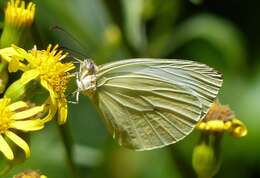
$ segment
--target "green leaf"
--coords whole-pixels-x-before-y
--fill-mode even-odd
[[[49,42],[48,38],[55,42],[60,41],[59,43],[67,48],[74,50],[82,54],[86,57],[90,57],[101,63],[106,62],[111,56],[123,56],[120,54],[125,53],[124,45],[120,44],[111,48],[111,45],[106,45],[107,41],[107,34],[115,24],[112,20],[108,11],[107,10],[105,5],[102,0],[97,0],[73,1],[65,0],[61,3],[59,1],[47,0],[44,1],[37,1],[38,12],[36,22],[37,29],[43,38],[44,37],[46,38],[42,40]],[[53,26],[59,26],[67,32],[57,31],[51,31],[49,28]],[[120,32],[116,33],[117,37],[121,40]],[[119,57],[112,57],[117,58]]]
[[[135,49],[136,50],[140,52],[141,51],[145,48],[146,44],[146,39],[145,35],[144,26],[142,22],[142,13],[144,2],[143,0],[122,0],[123,9],[125,25],[125,30],[127,38],[130,43]]]
[[[203,40],[199,43],[203,43],[206,42],[212,46],[221,54],[221,58],[218,60],[223,60],[227,67],[231,67],[237,69],[245,64],[245,59],[246,55],[245,48],[243,45],[243,39],[241,34],[233,24],[221,18],[212,15],[206,14],[196,16],[192,17],[178,26],[174,31],[173,35],[167,35],[163,37],[169,40],[165,43],[152,44],[149,50],[153,55],[158,56],[166,56],[174,52],[178,49],[189,44],[190,43],[195,40]]]

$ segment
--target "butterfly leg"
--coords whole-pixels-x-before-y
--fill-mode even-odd
[[[68,103],[74,104],[78,104],[79,102],[79,98],[80,90],[78,89],[72,93],[73,98],[75,95],[75,101],[68,101]],[[72,74],[76,76],[76,80],[78,81],[79,77],[79,72],[74,72],[76,73]]]
[[[70,56],[75,60],[77,60],[73,62],[77,63],[81,63],[84,62],[80,59],[75,57],[76,56]]]
[[[79,102],[79,96],[80,92],[81,91],[77,90],[73,92],[72,95],[75,96],[75,101],[68,101],[68,103],[74,104],[78,104]]]
[[[80,93],[77,89],[76,96],[76,102],[79,103],[79,95]]]

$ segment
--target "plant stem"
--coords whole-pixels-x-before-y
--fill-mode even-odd
[[[173,161],[175,165],[179,171],[180,174],[182,178],[187,178],[187,177],[191,178],[195,178],[196,176],[194,172],[191,170],[193,170],[191,165],[186,161],[185,156],[184,156],[182,151],[181,150],[178,146],[179,145],[176,145],[172,146],[170,150],[171,152],[171,156]]]
[[[73,158],[73,143],[72,136],[71,136],[68,123],[67,124],[59,126],[58,126],[61,137],[62,142],[63,142],[67,157],[67,161],[69,168],[70,166],[71,173],[73,176],[73,178],[80,178],[78,171]]]

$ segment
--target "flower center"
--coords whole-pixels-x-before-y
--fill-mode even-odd
[[[57,94],[62,95],[65,93],[69,80],[69,78],[67,74],[62,72],[63,73],[59,73],[52,72],[44,74],[41,76],[43,80],[47,81],[50,86],[52,86],[53,89]]]
[[[9,110],[5,108],[1,109],[0,110],[0,134],[5,133],[10,127],[11,120],[10,117],[11,117],[13,113]]]
[[[58,93],[64,93],[67,87],[68,81],[68,77],[65,75],[55,75],[50,78],[49,79],[49,83],[53,86],[54,90]]]
[[[42,81],[46,81],[51,88],[52,91],[54,91],[58,98],[62,99],[66,97],[65,96],[64,94],[67,88],[71,74],[68,71],[72,70],[75,66],[71,63],[62,63],[61,60],[66,57],[67,54],[63,54],[63,51],[59,51],[57,45],[53,47],[50,44],[45,52],[44,50],[40,51],[36,49],[36,46],[30,53],[31,57],[29,61],[28,67],[31,69],[37,69],[40,73],[40,80]]]

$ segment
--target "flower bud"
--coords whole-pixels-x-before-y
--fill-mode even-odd
[[[195,147],[193,151],[192,162],[193,167],[199,178],[210,178],[214,176],[217,172],[219,168],[219,161],[217,157],[216,151],[213,146],[204,142],[202,142],[202,143],[196,146]]]
[[[15,44],[19,45],[20,44],[25,32],[32,24],[34,20],[35,12],[35,4],[31,2],[26,6],[25,1],[15,0],[10,0],[7,5],[6,9],[5,10],[5,17],[3,30],[0,41],[2,49],[4,47],[10,46],[11,44]]]
[[[26,85],[22,84],[24,83],[20,81],[22,80],[18,80],[14,82],[7,88],[7,89],[4,96],[8,98],[11,98],[13,102],[14,101],[17,101],[23,99],[26,95]]]

